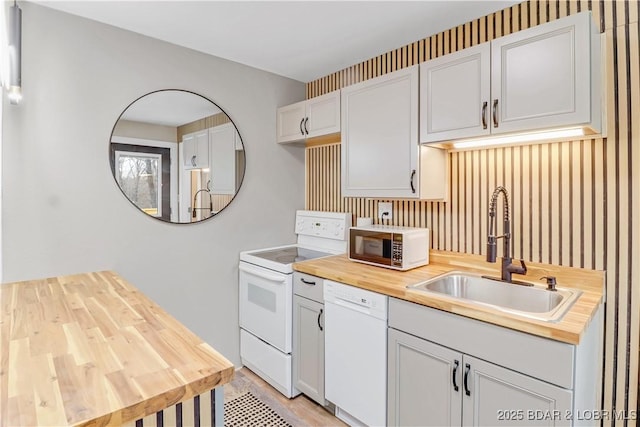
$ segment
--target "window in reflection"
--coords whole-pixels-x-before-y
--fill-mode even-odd
[[[125,195],[137,206],[146,213],[155,217],[162,217],[161,202],[161,193],[158,189],[162,188],[161,163],[161,156],[156,154],[148,153],[135,153],[116,151],[117,181]]]
[[[113,173],[117,183],[127,198],[145,213],[157,218],[169,221],[171,213],[170,198],[170,150],[166,148],[127,144],[112,143],[110,147]]]

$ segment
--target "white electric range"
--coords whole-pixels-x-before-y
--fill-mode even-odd
[[[351,224],[351,213],[344,213],[309,211],[296,211],[295,232],[298,236],[296,244],[240,252],[239,274],[240,350],[242,363],[290,399],[300,393],[293,385],[292,376],[292,362],[293,274],[292,263],[346,252],[348,231]]]

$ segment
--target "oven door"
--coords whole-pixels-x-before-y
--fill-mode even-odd
[[[285,353],[291,353],[292,329],[292,275],[278,272],[243,262],[239,263],[239,303],[240,313],[239,317],[240,327],[275,347]]]

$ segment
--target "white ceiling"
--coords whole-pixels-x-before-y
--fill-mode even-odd
[[[308,82],[381,54],[520,2],[518,1],[462,1],[458,0],[440,1],[215,1],[91,1],[32,0],[45,6],[88,18],[291,78],[303,82]]]
[[[222,111],[209,100],[201,96],[188,92],[176,90],[163,90],[146,95],[133,102],[123,113],[120,119],[153,124],[176,127],[202,118],[209,117]]]

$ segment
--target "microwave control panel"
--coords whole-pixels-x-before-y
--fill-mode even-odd
[[[391,255],[391,265],[396,266],[402,267],[403,256],[402,255],[403,251],[402,250],[403,245],[402,240],[402,235],[398,234],[392,234]]]

